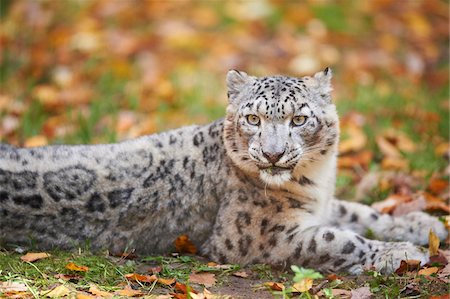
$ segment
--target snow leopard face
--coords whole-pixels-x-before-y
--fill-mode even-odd
[[[331,155],[335,155],[338,138],[338,119],[335,107],[331,100],[331,72],[328,68],[312,76],[298,78],[279,76],[257,78],[235,70],[230,71],[227,77],[229,102],[225,124],[224,139],[228,154],[236,165],[244,171],[258,174],[261,180],[270,185],[282,185],[287,182],[294,179],[293,174],[297,172],[300,167],[306,167],[310,164],[317,163]]]

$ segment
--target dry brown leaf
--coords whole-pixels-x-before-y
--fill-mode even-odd
[[[213,273],[201,272],[203,273],[193,273],[189,275],[189,281],[190,283],[194,283],[201,284],[207,287],[213,286],[216,282],[215,274]]]
[[[133,273],[129,274],[126,274],[125,277],[126,278],[129,280],[133,280],[146,283],[152,283],[159,279],[155,276],[157,275],[144,275]]]
[[[367,142],[367,138],[365,134],[361,128],[357,126],[353,125],[351,126],[350,125],[343,129],[344,133],[344,134],[348,136],[345,140],[341,141],[339,145],[339,152],[341,155],[346,153],[353,152],[357,152],[361,150],[366,146]]]
[[[41,253],[28,253],[23,256],[20,257],[22,261],[29,262],[33,262],[42,259],[47,258],[51,256],[50,254],[43,252],[39,252]]]
[[[398,157],[384,157],[381,163],[381,168],[385,170],[408,170],[409,168],[409,161],[405,159]]]
[[[435,149],[435,153],[439,156],[450,156],[450,144],[449,142],[445,142],[438,145]]]
[[[120,296],[133,297],[142,296],[143,294],[141,291],[132,289],[129,285],[126,285],[124,289],[116,291],[115,294],[119,295]]]
[[[440,242],[439,238],[430,228],[429,237],[429,256],[433,256],[438,255],[439,248]]]
[[[408,195],[390,194],[386,199],[372,204],[372,208],[382,213],[392,213],[397,206],[402,203],[408,202],[412,200],[412,197]]]
[[[190,241],[188,236],[186,235],[180,235],[175,241],[175,245],[177,252],[182,253],[186,253],[195,254],[197,253],[197,249],[194,244]]]
[[[239,272],[234,272],[232,275],[237,277],[246,278],[249,276],[248,273],[244,272],[246,271],[241,271]]]
[[[82,272],[86,272],[90,269],[86,266],[82,266],[74,264],[76,263],[70,262],[64,267],[67,269],[73,271]]]
[[[355,154],[343,156],[339,157],[338,162],[338,167],[341,169],[353,169],[357,167],[364,168],[362,169],[367,169],[369,165],[373,158],[373,153],[370,151],[363,151]]]
[[[171,296],[176,299],[188,299],[187,294],[171,293],[170,294]]]
[[[426,201],[426,205],[425,209],[431,211],[438,211],[440,210],[450,214],[450,206],[443,200],[426,192],[421,191],[423,192],[419,192],[419,196],[423,196],[424,197]]]
[[[408,202],[402,202],[397,205],[392,212],[392,216],[396,217],[408,214],[415,211],[422,211],[426,208],[427,204],[424,198],[420,197],[418,198]]]
[[[433,274],[438,272],[439,268],[437,267],[430,267],[428,268],[424,268],[418,271],[418,274],[421,275],[425,276],[429,276]]]
[[[91,285],[88,291],[94,295],[102,297],[108,297],[106,298],[113,297],[114,295],[114,294],[104,291],[100,290],[96,285]]]
[[[351,299],[369,299],[373,297],[373,295],[370,290],[370,287],[362,287],[355,289],[351,290]]]
[[[66,296],[70,294],[71,292],[71,290],[65,286],[64,285],[60,285],[53,289],[49,292],[44,295],[47,297],[54,298],[58,298]]]
[[[384,156],[394,158],[399,158],[401,157],[401,153],[399,151],[393,144],[388,141],[388,139],[383,136],[379,136],[376,138],[376,142],[380,150],[383,154]]]
[[[12,281],[7,281],[5,282],[0,282],[0,293],[13,293],[24,292],[28,290],[28,288],[24,283]]]
[[[270,288],[271,289],[277,291],[281,291],[286,288],[285,287],[282,283],[272,282],[265,282],[263,285]]]
[[[164,285],[168,285],[168,286],[172,285],[177,281],[174,278],[170,279],[158,278],[158,281],[157,282]]]
[[[420,268],[420,264],[421,264],[420,260],[402,260],[398,269],[396,269],[395,273],[398,275],[404,274],[404,273],[412,271],[417,270]]]
[[[175,284],[175,290],[176,290],[184,294],[187,294],[188,290],[188,287],[184,284],[177,282]],[[190,292],[199,293],[197,292],[191,287],[189,287],[189,292]]]

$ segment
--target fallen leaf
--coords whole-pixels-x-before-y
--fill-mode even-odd
[[[383,136],[379,136],[376,138],[376,142],[380,150],[386,158],[387,157],[396,158],[400,158],[401,156],[401,154],[397,148],[390,142],[389,142],[387,138]]]
[[[428,267],[430,268],[425,268],[418,271],[418,274],[421,275],[425,276],[429,276],[433,274],[438,272],[439,268],[437,267]]]
[[[76,299],[94,299],[98,297],[93,296],[83,292],[77,292],[76,297]]]
[[[435,153],[439,156],[445,156],[449,157],[450,155],[450,144],[449,142],[445,142],[438,145],[435,149]]]
[[[187,294],[171,293],[170,294],[171,296],[176,299],[185,299],[189,298],[187,296]]]
[[[237,277],[246,278],[249,276],[248,273],[244,272],[246,271],[241,271],[239,272],[234,272],[232,275]]]
[[[392,213],[397,206],[401,203],[403,203],[408,202],[412,200],[412,197],[408,195],[391,194],[384,200],[376,202],[372,204],[372,208],[382,213]]]
[[[48,144],[48,140],[46,136],[40,135],[36,135],[25,140],[24,145],[24,147],[35,147],[44,146]]]
[[[438,195],[445,191],[449,186],[449,181],[447,180],[436,178],[435,179],[431,179],[428,186],[428,190],[430,190],[434,195]]]
[[[418,211],[422,211],[426,208],[427,204],[424,198],[420,197],[418,198],[408,202],[400,202],[394,209],[391,213],[394,217],[397,217],[408,214],[412,212]]]
[[[189,282],[192,283],[196,283],[201,284],[207,287],[213,286],[216,282],[215,274],[214,273],[210,273],[204,272],[202,273],[193,273],[189,275]]]
[[[158,278],[158,281],[157,282],[164,285],[168,285],[168,286],[172,285],[177,281],[174,278],[170,279]]]
[[[282,283],[272,282],[265,282],[263,285],[270,288],[271,289],[277,291],[281,291],[285,289],[285,287]]]
[[[401,275],[407,272],[408,272],[420,269],[420,264],[421,264],[420,260],[402,260],[398,269],[397,268],[395,272],[397,275]]]
[[[175,290],[176,290],[184,294],[186,294],[189,292],[187,291],[197,293],[192,287],[188,287],[187,285],[177,282],[175,284]]]
[[[141,296],[144,294],[141,291],[132,289],[128,284],[124,289],[116,291],[115,294],[122,296],[132,297]]]
[[[327,276],[327,280],[330,281],[334,281],[340,279],[342,279],[336,274],[332,273],[328,275]]]
[[[339,154],[343,154],[351,152],[356,152],[361,150],[365,147],[367,142],[367,138],[365,134],[361,128],[357,126],[349,124],[345,129],[344,127],[344,135],[349,136],[345,140],[341,141],[339,145]]]
[[[343,156],[340,156],[338,160],[338,167],[341,169],[351,169],[360,168],[367,169],[373,157],[373,153],[370,151],[363,151],[355,154]]]
[[[438,197],[434,196],[429,193],[421,191],[419,191],[418,196],[423,196],[426,201],[426,205],[425,209],[429,211],[443,211],[447,213],[450,213],[450,207],[445,201]]]
[[[450,299],[450,294],[444,294],[446,295],[436,296],[432,296],[427,299]]]
[[[175,241],[175,245],[177,252],[182,253],[186,253],[195,254],[197,253],[197,249],[194,244],[190,241],[187,235],[180,235]]]
[[[55,298],[63,297],[66,296],[71,293],[71,290],[65,286],[64,285],[60,285],[53,289],[49,292],[45,294],[46,297]]]
[[[148,275],[144,275],[133,273],[129,274],[126,274],[125,277],[129,280],[133,280],[146,283],[153,283],[153,282],[158,280],[158,279],[155,274],[150,276]]]
[[[104,291],[100,290],[96,285],[91,285],[88,291],[94,295],[102,297],[113,297],[114,295],[114,294]]]
[[[439,248],[440,242],[439,238],[430,228],[429,235],[429,256],[433,256],[438,255]]]
[[[291,289],[293,293],[294,292],[298,292],[302,293],[307,291],[311,289],[313,284],[313,279],[307,278],[303,279],[301,279],[301,280],[293,284]]]
[[[82,266],[74,264],[76,263],[70,262],[64,267],[67,269],[73,271],[82,272],[86,272],[90,269],[86,266]]]
[[[381,168],[385,170],[408,170],[409,166],[409,161],[403,158],[397,157],[384,157],[381,163]]]
[[[150,267],[147,271],[153,274],[157,274],[161,272],[162,271],[162,267],[161,266],[157,266],[155,267]]]
[[[354,299],[367,299],[372,298],[373,295],[370,290],[370,287],[362,287],[355,289],[351,290],[351,298]]]
[[[42,259],[50,257],[51,255],[47,253],[41,252],[39,253],[28,253],[23,256],[20,257],[21,260],[27,262],[33,262]]]
[[[28,290],[28,288],[24,283],[12,281],[8,281],[4,282],[0,282],[0,293],[8,293],[13,292],[15,293],[20,292],[24,292]]]

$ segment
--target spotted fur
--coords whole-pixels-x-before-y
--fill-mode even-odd
[[[92,250],[107,249],[113,252],[133,249],[142,254],[155,254],[173,251],[173,242],[179,235],[187,234],[204,255],[220,262],[243,263],[297,264],[323,271],[360,273],[364,268],[373,267],[382,272],[392,272],[404,258],[427,260],[426,252],[415,244],[426,244],[429,229],[433,229],[441,239],[447,235],[444,226],[437,220],[423,213],[413,213],[401,218],[380,215],[367,206],[333,199],[334,191],[339,124],[335,107],[331,100],[331,71],[327,69],[310,77],[297,78],[278,76],[257,78],[238,71],[230,71],[227,77],[229,102],[225,119],[203,126],[192,126],[116,144],[20,148],[0,143],[0,239],[5,246],[35,244],[42,249],[81,246],[89,240]],[[381,240],[369,240],[361,236],[369,229]]]

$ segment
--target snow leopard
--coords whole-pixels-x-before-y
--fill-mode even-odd
[[[31,148],[21,148],[6,144],[0,144],[0,238],[2,246],[19,245],[50,249],[54,248],[69,249],[89,243],[92,250],[107,250],[118,253],[133,249],[140,255],[164,254],[174,250],[174,240],[181,235],[188,235],[201,254],[216,262],[247,264],[257,263],[302,265],[323,272],[344,272],[357,274],[369,268],[385,273],[393,272],[404,259],[415,259],[425,263],[429,257],[422,245],[427,244],[429,231],[433,230],[442,241],[447,235],[446,227],[436,218],[421,212],[414,212],[400,218],[378,213],[367,205],[335,199],[336,167],[339,136],[339,119],[332,98],[332,71],[328,68],[310,76],[292,77],[279,75],[263,77],[251,76],[242,71],[232,70],[227,73],[228,103],[225,117],[206,125],[195,125],[112,144],[84,145],[54,145]],[[377,240],[363,237],[369,229]]]

